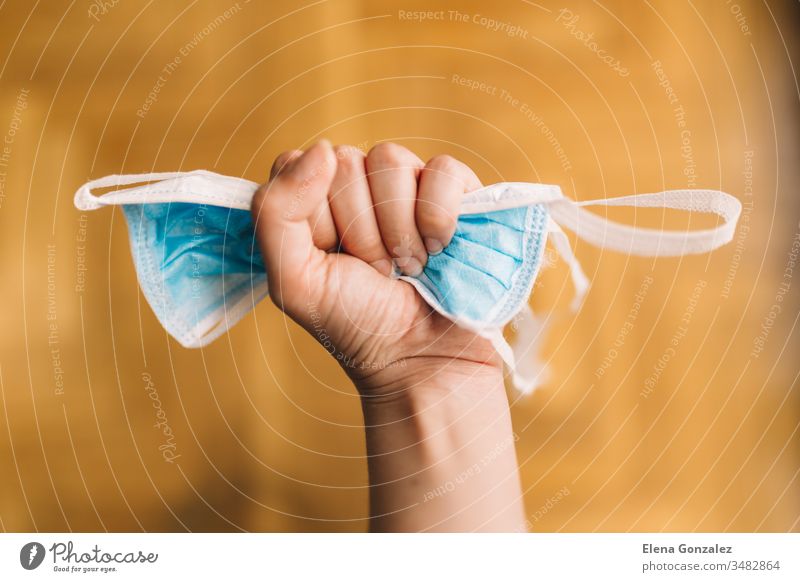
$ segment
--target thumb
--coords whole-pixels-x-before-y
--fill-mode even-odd
[[[280,174],[260,188],[254,196],[251,209],[255,226],[255,233],[266,264],[270,296],[277,306],[293,317],[305,312],[305,306],[314,299],[311,293],[318,293],[320,286],[313,276],[320,271],[326,253],[314,246],[309,219],[320,206],[327,203],[327,195],[336,171],[336,158],[330,143],[323,139],[287,165]]]

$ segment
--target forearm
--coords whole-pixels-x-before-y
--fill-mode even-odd
[[[383,386],[382,395],[363,398],[369,468],[371,529],[375,531],[524,531],[525,523],[520,483],[507,399],[499,369],[478,364],[472,366],[459,364],[457,372],[447,371],[425,374],[414,374],[418,381],[399,380],[395,386]]]

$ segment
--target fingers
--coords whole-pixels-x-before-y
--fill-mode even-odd
[[[366,158],[367,175],[374,205],[374,210],[384,246],[404,274],[412,276],[420,275],[427,259],[427,253],[416,227],[414,216],[417,193],[417,177],[424,164],[418,157],[404,147],[390,143],[382,143],[371,149]]]
[[[309,224],[312,230],[312,236],[315,246],[323,250],[328,250],[336,248],[338,241],[337,234],[329,206],[326,204],[320,204],[315,212],[309,219]],[[272,180],[283,171],[291,167],[292,162],[303,154],[303,150],[289,150],[278,155],[273,164],[270,173],[270,180]]]
[[[480,180],[469,167],[452,157],[445,155],[440,155],[431,159],[422,170],[420,174],[415,216],[417,228],[427,250],[432,255],[439,254],[450,242],[455,232],[462,197],[464,193],[477,189],[481,186]]]
[[[373,209],[373,201],[365,169],[365,155],[358,149],[352,146],[337,146],[335,150],[337,161],[337,171],[332,183],[329,195],[329,204],[342,249],[349,254],[368,263],[381,273],[388,276],[392,271],[391,258],[385,248]]]
[[[481,186],[479,179],[465,164],[449,156],[435,156],[425,166],[418,157],[404,147],[390,143],[378,144],[366,156],[353,146],[337,146],[333,151],[327,142],[322,142],[305,153],[296,149],[277,156],[271,171],[271,182],[260,189],[252,208],[257,219],[278,226],[257,228],[264,251],[270,273],[270,283],[279,286],[291,272],[293,286],[308,273],[307,264],[315,249],[329,250],[338,246],[347,253],[370,264],[386,276],[392,272],[392,258],[404,274],[415,276],[420,275],[429,254],[439,254],[454,236],[462,195]],[[282,289],[270,290],[277,303],[285,292],[286,284]],[[278,258],[270,260],[267,251]],[[283,266],[275,266],[276,261],[283,262]],[[327,193],[327,204],[321,194]]]
[[[260,188],[253,199],[252,210],[256,234],[267,267],[270,295],[277,305],[292,315],[314,299],[311,294],[319,291],[319,285],[315,284],[314,275],[321,267],[326,254],[315,245],[309,220],[318,213],[320,205],[327,206],[326,196],[336,170],[336,158],[328,141],[321,141],[304,153],[281,167],[275,178]]]

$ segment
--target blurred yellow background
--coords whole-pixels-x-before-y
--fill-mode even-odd
[[[300,2],[213,1],[169,2],[11,0],[0,4],[0,130],[4,140],[0,165],[0,330],[0,529],[6,531],[159,530],[365,531],[367,481],[361,412],[353,387],[325,351],[266,300],[227,335],[204,350],[186,350],[167,337],[138,289],[122,213],[110,209],[82,215],[72,205],[73,191],[86,180],[109,174],[203,168],[263,182],[275,155],[323,137],[368,148],[381,141],[398,141],[426,158],[447,152],[469,163],[485,182],[520,180],[560,184],[571,197],[585,199],[692,186],[725,189],[747,207],[733,243],[709,255],[657,260],[630,258],[577,243],[576,251],[593,283],[584,307],[575,317],[565,309],[573,290],[561,261],[542,272],[531,303],[536,308],[556,307],[557,321],[545,347],[554,378],[529,398],[510,393],[529,522],[533,531],[800,531],[797,268],[788,265],[799,236],[798,167],[797,4],[754,2],[482,2],[327,0]],[[613,212],[613,218],[653,226],[691,229],[713,224],[709,216]],[[167,443],[157,422],[167,422],[174,436]],[[684,337],[679,328],[687,311],[691,317]],[[680,334],[674,356],[666,351]]]

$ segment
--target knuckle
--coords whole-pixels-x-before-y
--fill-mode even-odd
[[[272,179],[282,174],[285,174],[290,168],[290,162],[302,153],[300,150],[289,150],[283,152],[276,157],[272,165],[270,172],[270,178]]]
[[[288,150],[279,154],[275,159],[273,163],[273,168],[279,172],[292,159],[301,153],[300,150]]]
[[[350,174],[359,172],[364,173],[364,162],[365,154],[355,146],[347,145],[336,145],[334,151],[337,161],[337,168],[339,172]]]
[[[292,157],[298,154],[300,150],[287,150],[282,152],[276,157],[275,162],[286,162]]]
[[[398,144],[390,142],[384,142],[374,146],[369,152],[367,156],[367,163],[380,166],[400,164],[408,159],[408,150]]]
[[[341,163],[349,163],[360,162],[365,157],[363,152],[357,147],[353,145],[342,144],[334,146],[334,153],[337,159]]]
[[[453,177],[459,175],[462,169],[462,163],[452,156],[444,154],[433,156],[427,165],[427,169]]]

